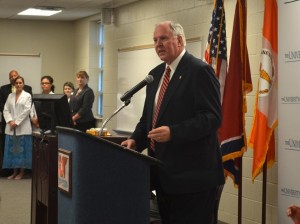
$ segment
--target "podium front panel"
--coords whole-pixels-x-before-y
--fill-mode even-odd
[[[44,136],[40,134],[34,134],[33,137],[32,169],[32,183],[31,206],[31,224],[56,224],[57,222],[57,146],[58,148],[57,137],[54,135]]]
[[[72,157],[72,194],[68,195],[63,192],[59,191],[58,196],[58,223],[63,224],[83,224],[87,223],[116,224],[122,224],[126,223],[135,224],[148,224],[150,219],[150,165],[148,161],[134,154],[128,152],[128,149],[124,149],[116,144],[77,131],[67,130],[58,130],[58,147],[67,150],[71,151]]]

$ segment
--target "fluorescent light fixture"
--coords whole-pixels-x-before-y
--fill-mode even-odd
[[[19,13],[18,14],[18,15],[35,16],[51,16],[55,14],[59,13],[63,10],[61,8],[41,7],[37,8],[30,8]]]

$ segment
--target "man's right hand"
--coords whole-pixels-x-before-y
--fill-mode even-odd
[[[136,146],[136,143],[134,139],[128,139],[124,141],[121,143],[121,146],[123,146],[129,149],[135,150]]]

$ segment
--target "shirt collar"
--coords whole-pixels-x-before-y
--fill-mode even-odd
[[[171,78],[174,73],[179,63],[186,51],[186,49],[183,49],[183,50],[173,62],[169,65],[166,64],[166,67],[169,66],[171,70],[171,72],[170,76]]]

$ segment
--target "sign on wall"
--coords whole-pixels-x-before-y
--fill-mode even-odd
[[[278,79],[279,86],[278,105],[279,118],[278,135],[278,223],[291,223],[291,221],[286,214],[286,210],[289,205],[294,204],[300,206],[300,149],[300,127],[299,123],[300,105],[300,90],[299,85],[300,81],[300,77],[299,73],[300,69],[300,31],[297,27],[298,16],[300,9],[300,1],[280,0],[278,2],[278,41],[279,45],[278,60]]]

